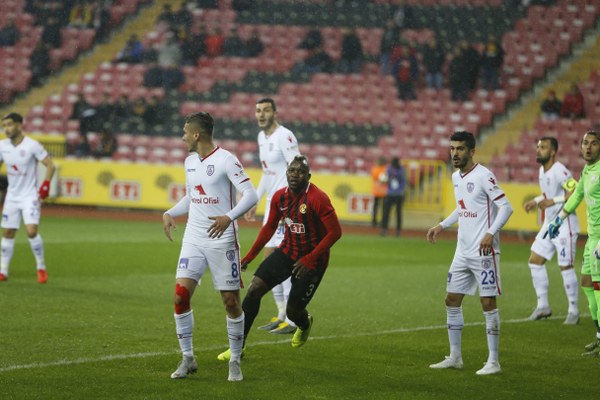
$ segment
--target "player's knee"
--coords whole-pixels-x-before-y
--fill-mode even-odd
[[[174,303],[175,307],[175,314],[182,314],[190,310],[190,294],[187,288],[179,284],[176,284],[175,291]]]
[[[253,299],[260,299],[267,293],[269,289],[266,284],[263,280],[255,276],[251,282],[247,292],[246,297]]]

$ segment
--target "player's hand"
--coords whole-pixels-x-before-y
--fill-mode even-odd
[[[292,276],[293,276],[298,279],[302,278],[310,269],[304,263],[301,258],[295,262],[292,271]]]
[[[600,259],[600,241],[599,241],[596,246],[594,252],[595,257],[598,259]]]
[[[545,209],[554,205],[555,204],[553,199],[543,199],[538,205],[538,206],[541,210],[545,210]]]
[[[50,182],[49,180],[45,180],[40,187],[38,193],[41,200],[46,199],[49,195],[50,186]]]
[[[548,228],[543,237],[544,239],[548,236],[552,239],[556,238],[558,236],[560,227],[562,225],[563,221],[559,216],[557,216],[554,221],[549,224]]]
[[[440,224],[437,225],[429,229],[426,236],[427,240],[432,244],[436,242],[436,240],[435,240],[438,234],[443,230]]]
[[[536,204],[535,200],[530,200],[523,205],[526,212],[529,212],[533,210],[537,207],[537,202]]]
[[[490,233],[486,233],[483,239],[480,243],[480,249],[479,251],[480,255],[485,256],[491,255],[493,251],[493,237]]]
[[[164,212],[163,217],[163,226],[166,237],[171,241],[173,240],[171,236],[171,229],[172,227],[175,231],[177,229],[176,226],[175,222],[173,218],[170,214]]]
[[[215,222],[208,228],[207,232],[210,238],[220,238],[225,231],[229,226],[232,221],[227,215],[220,216],[208,217]]]
[[[244,214],[245,221],[252,222],[256,221],[255,215],[256,217],[256,211],[257,207],[255,206],[254,206]]]
[[[240,266],[240,270],[244,272],[247,268],[251,261],[252,260],[249,260],[245,257],[241,259]]]

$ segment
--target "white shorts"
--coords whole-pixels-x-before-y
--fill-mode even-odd
[[[576,252],[577,233],[572,233],[567,229],[561,229],[558,236],[551,240],[548,235],[544,240],[543,236],[546,231],[540,231],[537,235],[531,247],[531,251],[539,255],[547,260],[551,260],[553,258],[555,251],[557,254],[557,261],[559,266],[573,266]]]
[[[210,270],[215,290],[235,291],[240,289],[240,261],[239,250],[234,244],[229,248],[205,248],[189,243],[183,242],[178,263],[176,278],[189,278],[199,283],[208,266]]]
[[[2,213],[2,220],[1,227],[7,229],[19,229],[21,221],[21,216],[26,225],[39,225],[40,220],[41,208],[39,198],[36,194],[35,196],[29,196],[18,200],[14,200],[9,196],[6,197]]]
[[[265,246],[265,247],[274,248],[278,248],[279,246],[282,242],[284,237],[285,229],[285,225],[281,220],[277,228],[277,229],[269,241]]]
[[[500,285],[500,270],[499,265],[500,255],[496,254],[492,256],[485,256],[470,258],[463,257],[462,255],[455,254],[448,274],[447,289],[447,293],[456,293],[468,295],[474,295],[478,288],[480,297],[493,297],[501,294]]]

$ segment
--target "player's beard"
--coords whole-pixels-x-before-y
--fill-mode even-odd
[[[543,165],[547,163],[550,159],[550,157],[543,158],[540,156],[536,156],[536,162],[539,164]]]

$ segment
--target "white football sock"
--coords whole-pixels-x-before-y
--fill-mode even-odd
[[[566,270],[561,270],[561,274],[563,279],[563,285],[569,302],[568,313],[578,314],[578,281],[576,273],[574,267]]]
[[[545,265],[540,265],[529,263],[529,267],[531,271],[532,279],[537,298],[537,308],[544,308],[549,307],[548,296],[548,289],[549,283],[547,271]]]
[[[8,276],[8,273],[11,260],[14,253],[14,249],[15,239],[2,238],[0,242],[1,251],[0,262],[0,272],[6,276]]]
[[[36,261],[36,266],[37,270],[41,270],[46,269],[44,257],[44,249],[43,240],[39,234],[33,238],[29,238],[29,242]]]
[[[464,320],[462,311],[462,307],[454,307],[446,306],[447,314],[447,323],[448,335],[450,347],[450,357],[454,359],[462,359],[461,342],[462,330],[464,326]]]
[[[229,346],[231,353],[230,361],[240,361],[243,346],[244,338],[244,326],[245,314],[243,313],[238,318],[232,319],[228,316],[226,317],[227,323],[227,329],[229,342]]]
[[[193,357],[193,336],[194,322],[193,309],[187,312],[182,314],[176,314],[174,315],[176,326],[176,330],[177,336],[180,346],[182,353],[185,357]]]
[[[278,319],[284,322],[286,314],[286,303],[284,295],[284,289],[282,283],[273,287],[272,291],[278,311]]]
[[[486,330],[488,346],[489,354],[487,362],[498,362],[499,337],[500,329],[500,322],[498,309],[490,311],[484,311],[484,314],[486,322]]]

